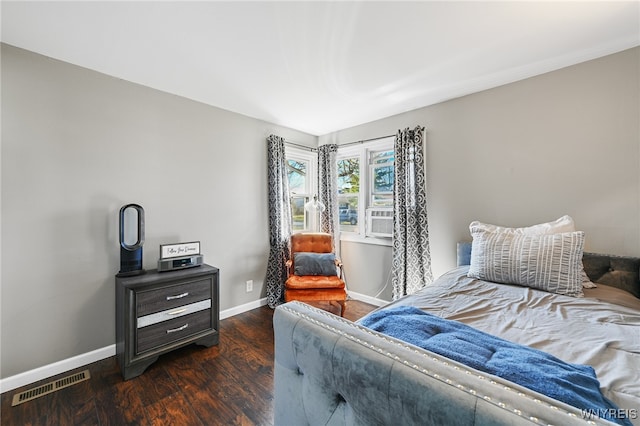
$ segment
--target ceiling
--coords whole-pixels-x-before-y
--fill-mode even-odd
[[[61,2],[1,1],[2,42],[146,86],[315,135],[324,134],[493,87],[640,45],[640,2],[549,2],[469,2],[293,1],[279,2],[163,1],[117,2],[83,1]]]

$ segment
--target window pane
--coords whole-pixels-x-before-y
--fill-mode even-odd
[[[360,161],[359,157],[345,158],[339,159],[337,163],[337,178],[339,209],[339,218],[340,230],[346,232],[358,232],[359,207],[358,203],[360,187]]]
[[[339,216],[340,230],[347,232],[358,232],[358,194],[350,194],[346,195],[342,194],[338,196],[339,208]]]
[[[304,196],[291,196],[292,222],[292,231],[301,231],[306,229],[306,216],[304,206],[309,198]]]
[[[372,152],[371,155],[371,164],[376,164],[393,163],[394,159],[394,152],[395,151],[392,150],[388,151],[382,151]]]
[[[289,185],[289,189],[291,193],[307,193],[307,166],[306,162],[293,160],[287,160],[288,166],[287,174],[288,174]]]
[[[337,180],[338,192],[339,194],[350,193],[358,193],[360,190],[360,175],[359,160],[358,156],[353,158],[347,158],[338,160],[337,165]]]
[[[372,197],[372,207],[393,207],[393,195],[391,194],[374,194]]]
[[[394,165],[387,165],[389,166],[373,167],[373,194],[386,193],[392,193],[394,186]]]

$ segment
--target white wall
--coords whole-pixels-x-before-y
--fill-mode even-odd
[[[579,229],[586,231],[586,250],[596,252],[640,256],[640,47],[623,52],[447,102],[416,110],[320,137],[319,143],[346,143],[395,133],[399,129],[421,125],[426,127],[426,139],[429,226],[434,275],[439,276],[455,265],[456,241],[470,240],[468,225],[473,219],[510,226],[521,226],[553,220],[564,214],[572,215]],[[350,287],[370,296],[377,294],[380,281],[387,277],[390,266],[390,255],[381,255],[379,246],[349,243],[349,250],[343,250],[345,269],[364,266],[360,262],[372,259],[361,272],[348,274]]]
[[[2,44],[2,232],[1,377],[7,377],[115,343],[115,301],[114,274],[119,271],[118,212],[122,205],[133,202],[143,205],[146,215],[145,269],[156,268],[160,244],[200,240],[205,262],[221,268],[221,309],[227,309],[265,297],[264,281],[268,251],[266,165],[266,137],[272,133],[315,147],[316,137],[123,81]],[[245,293],[245,280],[254,279],[254,292]]]

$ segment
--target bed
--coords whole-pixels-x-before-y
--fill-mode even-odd
[[[595,424],[640,424],[640,258],[579,253],[584,282],[579,295],[559,294],[527,286],[496,282],[470,277],[472,245],[460,244],[458,250],[458,266],[415,294],[402,298],[373,312],[357,324],[301,303],[293,302],[279,306],[274,315],[275,347],[275,425],[327,424],[331,425],[422,424],[436,425]],[[408,308],[416,308],[435,317],[470,326],[476,330],[579,366],[590,365],[596,374],[602,396],[614,404],[605,408],[596,405],[576,407],[504,378],[469,366],[443,355],[408,342],[403,339],[362,325],[376,325],[373,316],[383,317]],[[597,288],[587,288],[590,281],[596,283]]]

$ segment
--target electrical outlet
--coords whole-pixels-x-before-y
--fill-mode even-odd
[[[252,292],[253,290],[253,280],[247,280],[246,283],[246,292]]]

